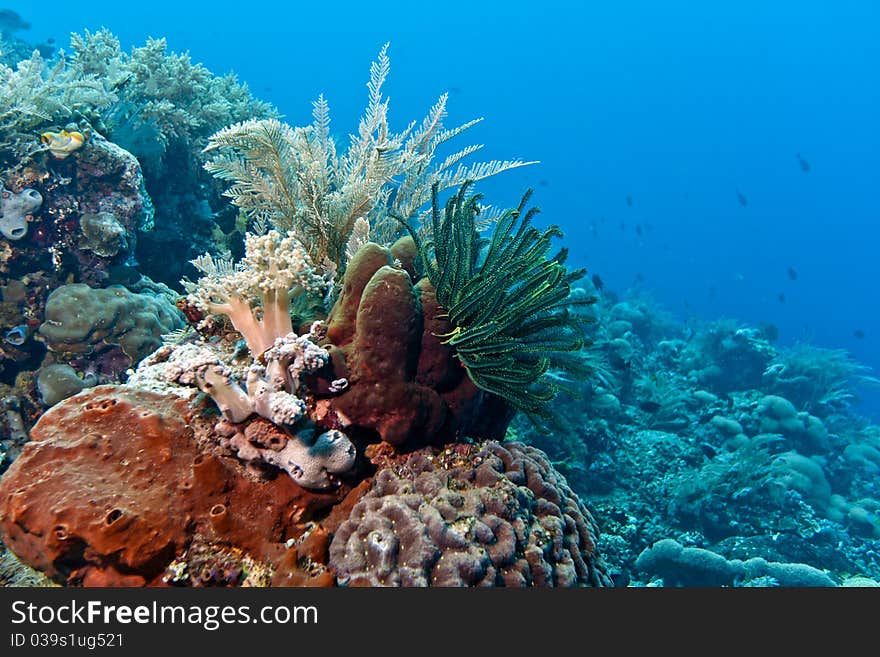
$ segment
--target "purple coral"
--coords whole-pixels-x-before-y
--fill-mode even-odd
[[[597,530],[591,515],[540,450],[518,443],[487,442],[481,446],[459,446],[436,454],[429,447],[395,459],[377,473],[371,490],[354,506],[347,520],[341,524],[330,545],[330,562],[342,584],[359,586],[606,586],[612,584],[596,551]]]

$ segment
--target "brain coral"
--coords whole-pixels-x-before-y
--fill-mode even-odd
[[[459,445],[437,454],[430,447],[404,455],[391,456],[377,474],[371,488],[353,508],[347,520],[340,525],[330,545],[330,562],[341,584],[356,586],[606,586],[612,584],[595,549],[597,532],[591,515],[540,450],[518,443],[487,442],[481,445]]]

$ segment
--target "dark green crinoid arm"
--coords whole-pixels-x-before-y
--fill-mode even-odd
[[[433,189],[430,238],[421,241],[410,225],[406,226],[416,242],[423,268],[436,291],[438,301],[446,310],[454,331],[444,337],[466,369],[471,380],[482,389],[502,397],[530,416],[547,417],[549,403],[559,390],[558,378],[550,375],[555,372],[577,373],[577,359],[571,356],[588,342],[583,330],[584,319],[569,310],[570,285],[585,275],[585,270],[568,270],[564,264],[568,252],[565,248],[552,256],[548,255],[551,239],[563,235],[556,225],[541,231],[530,224],[538,208],[525,209],[532,190],[526,192],[518,208],[508,210],[499,217],[490,240],[482,240],[476,230],[480,195],[467,196],[469,183],[465,183],[441,209],[436,185]],[[487,247],[482,258],[479,251],[486,242]],[[588,299],[577,303],[592,303],[596,299]]]

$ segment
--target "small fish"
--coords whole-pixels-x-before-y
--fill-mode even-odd
[[[861,340],[865,338],[865,333],[864,331],[860,329],[856,329],[853,333],[854,337]]]
[[[626,200],[626,202],[627,206],[632,207],[633,205],[633,201],[632,197],[628,195],[625,200]]]
[[[784,292],[780,292],[777,297],[779,302],[781,303],[785,303],[786,299],[785,293]]]
[[[16,346],[21,346],[28,338],[30,331],[29,327],[25,324],[23,324],[15,327],[6,332],[4,339],[9,344]]]
[[[639,403],[639,408],[642,410],[652,414],[657,412],[663,406],[655,401],[646,400]]]
[[[645,279],[644,275],[640,272],[638,272],[635,277],[634,279],[635,283],[640,284],[644,283]]]
[[[797,271],[792,267],[790,265],[787,269],[787,274],[789,279],[792,280],[797,280],[798,276],[798,275]]]
[[[713,286],[710,286],[708,290],[708,296],[711,300],[715,298],[717,293],[717,289]]]
[[[549,186],[550,182],[546,179],[542,179],[539,181],[539,185],[543,187],[545,187]]]
[[[637,224],[635,228],[636,233],[640,238],[643,234],[643,229],[641,225],[642,224]]]
[[[796,153],[796,157],[798,161],[800,168],[804,173],[808,173],[811,169],[811,165],[809,163],[800,153]]]
[[[621,221],[619,225],[621,231],[625,231],[626,229],[626,227],[625,222]]]
[[[591,280],[596,290],[600,291],[604,289],[604,282],[598,274],[592,274]]]
[[[740,191],[736,189],[736,194],[739,204],[744,207],[748,205],[748,200],[746,196]]]
[[[49,37],[46,42],[51,45],[55,43],[56,41],[56,39],[52,37]]]

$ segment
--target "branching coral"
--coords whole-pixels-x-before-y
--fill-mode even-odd
[[[238,424],[255,414],[280,427],[292,427],[306,416],[307,406],[301,395],[304,375],[314,373],[328,363],[330,354],[316,343],[324,336],[320,322],[313,323],[309,333],[299,336],[293,330],[290,313],[290,298],[302,294],[323,294],[332,281],[317,274],[314,266],[301,244],[289,233],[285,236],[274,230],[262,235],[247,234],[245,258],[236,265],[227,257],[212,259],[208,254],[192,262],[205,275],[196,283],[184,281],[191,302],[208,314],[225,314],[245,339],[253,359],[246,376],[246,389],[242,389],[230,370],[209,348],[180,348],[180,356],[166,366],[165,375],[168,380],[187,385],[195,385],[213,399],[228,422]],[[243,438],[235,445],[241,459],[263,461],[284,469],[301,485],[313,487],[329,486],[328,473],[344,472],[353,465],[354,449],[347,437],[338,430],[319,434],[301,429],[290,441],[284,433],[277,434],[285,445],[255,445]],[[346,382],[339,380],[333,383],[343,388]]]
[[[221,125],[251,117],[275,116],[275,112],[268,104],[251,98],[246,85],[238,83],[234,75],[217,77],[200,64],[193,64],[187,53],[167,53],[166,39],[148,39],[144,46],[132,48],[130,54],[123,52],[118,39],[105,28],[96,33],[71,34],[70,74],[79,79],[100,79],[116,101],[100,116],[111,137],[139,156],[164,152],[172,140],[184,141],[202,147],[205,137]],[[153,136],[150,140],[139,138],[147,135]]]
[[[304,293],[322,296],[333,280],[327,275],[320,275],[305,249],[290,231],[285,236],[273,230],[263,235],[247,234],[245,242],[245,258],[235,266],[228,256],[213,258],[207,253],[191,262],[204,275],[195,283],[187,280],[181,281],[189,293],[190,301],[209,315],[222,314],[228,316],[234,326],[242,335],[255,358],[260,356],[279,338],[285,337],[293,331],[290,315],[290,298]],[[254,299],[259,299],[258,308],[251,306]]]
[[[192,245],[211,229],[211,222],[200,231],[189,221],[197,216],[186,199],[194,199],[197,208],[207,193],[219,192],[209,175],[200,168],[205,158],[201,153],[209,135],[225,125],[248,118],[277,117],[277,112],[268,104],[252,98],[246,85],[238,83],[234,75],[215,76],[202,65],[192,63],[188,54],[168,53],[165,39],[149,39],[145,45],[123,53],[118,39],[105,28],[97,32],[71,35],[71,52],[47,60],[37,51],[14,68],[0,63],[0,164],[10,169],[26,166],[38,152],[47,150],[57,157],[66,157],[88,139],[88,126],[136,156],[144,170],[148,190],[167,225],[186,215]],[[166,163],[177,162],[172,173]]]
[[[477,145],[466,147],[438,163],[433,163],[436,148],[482,120],[477,118],[453,129],[443,129],[447,97],[444,93],[418,126],[415,121],[399,134],[391,132],[388,122],[389,102],[381,90],[391,68],[385,44],[371,68],[368,106],[347,151],[340,154],[330,134],[329,105],[322,95],[314,102],[313,125],[295,128],[273,119],[249,120],[228,127],[212,136],[206,151],[214,155],[205,168],[219,178],[233,183],[226,193],[256,224],[258,232],[272,226],[282,230],[290,230],[305,244],[316,263],[328,260],[340,267],[344,265],[347,243],[358,219],[367,220],[373,241],[389,243],[400,228],[387,217],[394,215],[411,218],[430,200],[430,190],[435,184],[441,191],[469,180],[477,180],[532,163],[516,159],[465,165],[460,162],[481,148]]]
[[[318,327],[313,325],[313,331],[302,336],[291,333],[276,339],[273,346],[252,362],[247,374],[246,391],[235,381],[231,369],[222,363],[210,349],[192,346],[179,350],[179,354],[165,367],[165,378],[176,383],[196,386],[212,398],[227,420],[233,423],[243,422],[254,413],[278,425],[285,426],[295,425],[304,415],[306,410],[305,402],[295,395],[302,387],[302,376],[315,372],[328,362],[328,353],[314,342],[319,338]]]
[[[541,231],[530,225],[538,208],[525,209],[531,192],[525,194],[518,208],[505,211],[499,219],[484,255],[480,253],[485,242],[476,231],[480,195],[467,197],[468,184],[464,184],[441,213],[438,197],[440,185],[435,183],[432,192],[432,237],[422,241],[411,224],[406,224],[417,244],[422,265],[454,329],[445,338],[465,367],[472,381],[482,389],[499,395],[530,415],[547,415],[546,405],[557,393],[564,378],[558,371],[577,371],[584,361],[575,354],[587,341],[583,331],[584,317],[572,312],[571,307],[595,303],[594,297],[572,297],[570,284],[584,275],[584,270],[569,271],[564,264],[568,252],[564,248],[551,258],[547,256],[550,240],[562,234],[556,225]]]

